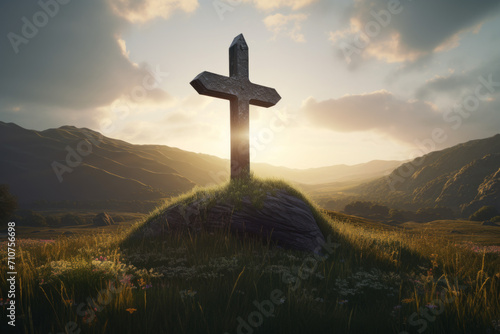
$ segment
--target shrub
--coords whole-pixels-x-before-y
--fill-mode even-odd
[[[3,183],[0,187],[0,223],[6,222],[10,218],[17,208],[17,200],[9,191],[9,186]]]
[[[478,210],[473,214],[470,216],[469,220],[474,221],[484,221],[489,220],[496,216],[499,214],[495,207],[491,206],[484,206]]]
[[[12,217],[16,224],[16,225],[23,226],[34,226],[39,227],[48,225],[47,224],[45,218],[45,217],[33,211],[29,210],[20,210],[15,213],[17,214]]]
[[[385,218],[389,216],[389,208],[386,206],[380,205],[376,203],[371,202],[359,201],[355,201],[345,206],[344,212],[348,214],[362,216],[366,217],[381,218]]]
[[[62,226],[79,225],[85,224],[85,221],[79,216],[74,214],[68,213],[61,217],[61,224]]]
[[[61,225],[61,219],[59,217],[55,216],[46,216],[45,219],[48,226],[51,226],[56,227]]]
[[[397,221],[401,221],[405,220],[405,217],[401,211],[395,209],[391,209],[389,212],[389,218],[392,220]]]
[[[496,223],[500,223],[500,215],[498,216],[496,216],[489,220],[491,220],[491,221]]]
[[[452,210],[448,208],[444,207],[438,207],[434,208],[422,208],[417,211],[417,215],[419,220],[428,221],[439,220],[448,219],[452,219],[454,218],[454,214]]]
[[[344,212],[348,214],[361,215],[368,215],[370,212],[370,207],[372,206],[372,202],[356,201],[345,206],[344,211]]]
[[[370,208],[371,214],[376,215],[382,216],[386,217],[389,213],[389,208],[386,206],[379,205],[377,204],[373,204]]]

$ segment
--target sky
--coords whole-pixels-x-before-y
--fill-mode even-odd
[[[250,61],[250,79],[253,83],[275,88],[281,96],[279,103],[271,108],[250,107],[250,161],[294,168],[307,168],[341,164],[351,165],[376,160],[406,160],[463,142],[493,136],[500,131],[500,1],[496,0],[274,0],[39,0],[0,1],[0,121],[12,122],[29,129],[41,130],[68,125],[90,128],[107,136],[136,144],[159,144],[229,158],[230,146],[229,101],[199,95],[189,83],[199,72],[208,71],[223,75],[229,75],[228,48],[234,38],[242,32],[249,47]]]

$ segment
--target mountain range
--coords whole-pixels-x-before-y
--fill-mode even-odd
[[[229,161],[215,156],[190,152],[162,145],[136,145],[107,137],[93,130],[68,126],[42,131],[29,130],[12,123],[0,122],[0,184],[8,184],[12,193],[17,196],[21,205],[37,201],[95,201],[116,200],[133,201],[155,200],[178,195],[195,187],[219,184],[229,179]],[[352,166],[340,165],[307,169],[294,169],[253,162],[250,169],[258,176],[282,178],[296,184],[314,197],[331,198],[342,196],[376,201],[394,207],[404,207],[416,209],[423,207],[447,207],[465,216],[486,205],[496,207],[500,213],[500,134],[489,138],[470,141],[439,151],[434,151],[411,161],[373,161]]]
[[[115,200],[150,200],[178,195],[195,187],[212,185],[227,181],[229,177],[229,161],[214,156],[184,151],[180,149],[161,145],[136,145],[107,137],[93,130],[68,126],[42,131],[29,130],[12,123],[0,122],[0,184],[8,184],[12,193],[24,204],[36,201],[92,201]],[[396,161],[374,161],[352,166],[341,165],[301,170],[256,163],[251,164],[251,168],[257,176],[283,178],[298,184],[318,184],[336,182],[355,181],[355,184],[380,177],[388,174],[402,162]]]
[[[380,200],[397,205],[410,205],[414,208],[425,207],[447,207],[464,216],[468,216],[483,206],[494,206],[500,213],[500,134],[489,138],[474,140],[439,151],[431,152],[419,158],[403,164],[387,176],[351,188],[348,193],[362,196],[369,199]]]

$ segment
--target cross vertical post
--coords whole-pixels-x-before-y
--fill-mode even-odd
[[[193,87],[199,94],[230,100],[231,155],[231,179],[249,177],[250,170],[249,145],[249,104],[268,108],[276,104],[281,98],[274,88],[265,87],[251,83],[249,79],[249,51],[248,46],[242,34],[240,34],[233,41],[229,49],[229,60],[230,76],[226,77],[209,72],[202,72],[190,82]]]

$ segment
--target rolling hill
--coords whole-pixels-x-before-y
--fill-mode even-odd
[[[177,195],[191,189],[197,185],[204,186],[221,183],[229,178],[229,161],[213,156],[184,151],[180,149],[161,145],[135,145],[119,140],[106,137],[99,133],[88,129],[68,126],[42,131],[29,130],[12,123],[0,122],[0,184],[8,184],[13,194],[17,196],[23,205],[38,200],[53,201],[151,200]],[[305,184],[309,185],[338,182],[347,182],[356,184],[385,175],[402,163],[397,161],[374,161],[353,166],[340,165],[302,170],[271,166],[267,164],[252,164],[252,169],[258,176],[283,178],[298,184]]]
[[[388,176],[351,188],[348,193],[360,195],[365,198],[388,202],[394,204],[411,206],[415,208],[440,206],[450,208],[466,217],[484,205],[495,206],[500,212],[500,134],[489,138],[470,141],[440,151],[436,151],[406,163],[397,168]]]

